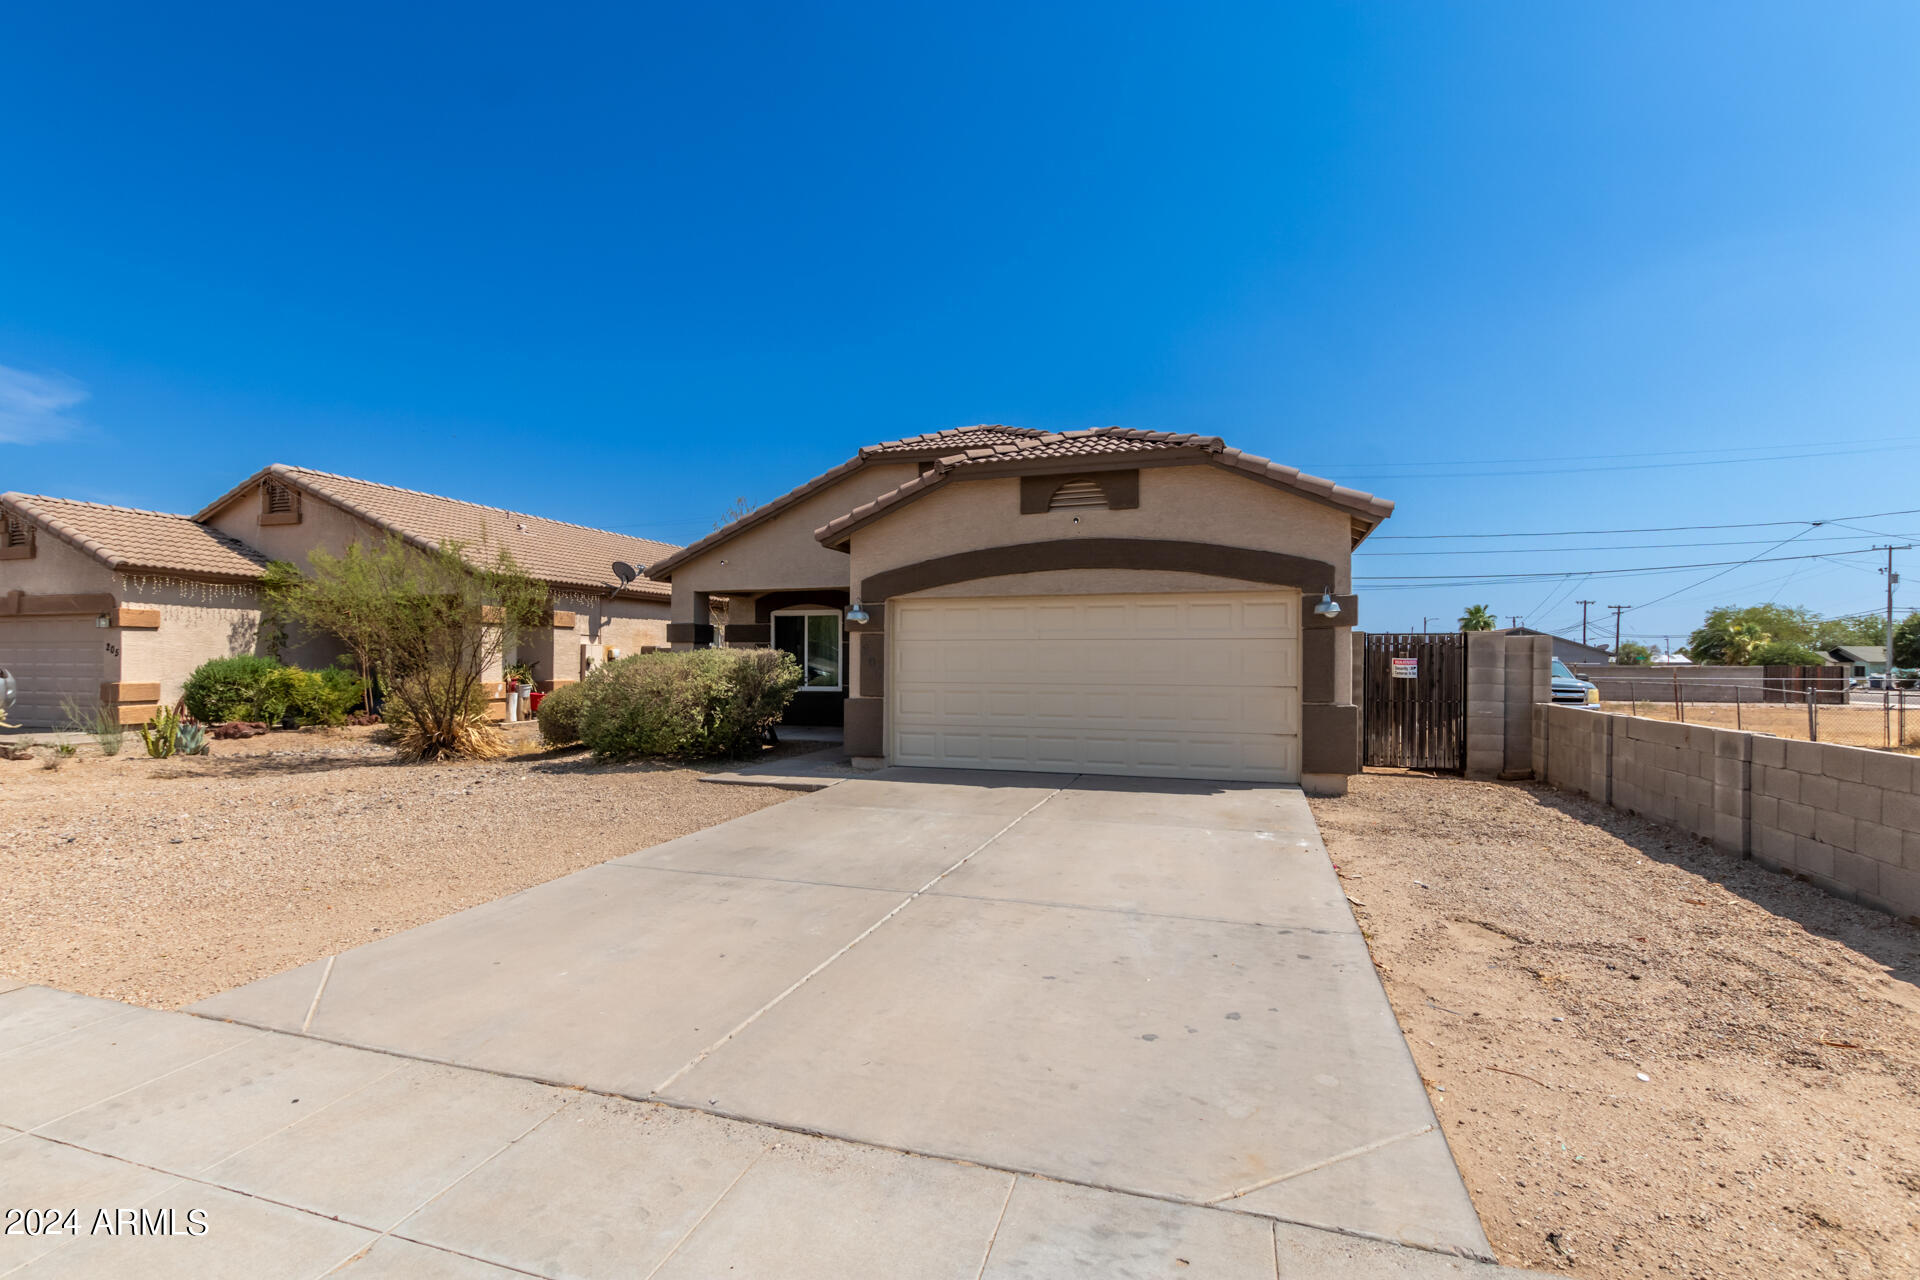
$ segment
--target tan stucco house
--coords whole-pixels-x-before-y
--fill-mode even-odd
[[[1060,433],[982,425],[866,446],[855,457],[651,566],[651,576],[672,583],[672,644],[774,645],[800,657],[807,681],[788,719],[843,725],[854,756],[897,764],[1293,782],[1337,793],[1360,766],[1360,710],[1353,702],[1351,552],[1392,510],[1392,503],[1227,447],[1219,438],[1112,428]],[[708,619],[724,596],[724,627]]]
[[[578,679],[584,664],[665,644],[671,588],[644,576],[622,587],[610,567],[617,560],[640,568],[676,549],[670,544],[279,463],[255,473],[191,517],[17,493],[0,494],[0,664],[17,682],[16,722],[34,727],[60,724],[67,704],[105,704],[124,723],[141,723],[159,706],[174,701],[191,670],[210,658],[261,650],[258,581],[270,560],[306,565],[308,552],[398,536],[425,549],[460,541],[472,558],[490,561],[507,549],[523,570],[549,584],[549,626],[526,636],[502,662],[528,661],[545,687]],[[304,666],[325,665],[339,650],[329,639],[296,636],[281,656]],[[490,672],[498,709],[505,709],[497,670]]]

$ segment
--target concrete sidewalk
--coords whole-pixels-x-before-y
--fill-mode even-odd
[[[1244,1212],[1179,1205],[728,1120],[690,1109],[614,1098],[29,987],[0,992],[0,1205],[59,1212],[53,1232],[0,1235],[0,1275],[261,1280],[276,1277],[422,1278],[623,1277],[933,1278],[1090,1277],[1490,1277],[1512,1273],[1484,1264],[1294,1226]]]

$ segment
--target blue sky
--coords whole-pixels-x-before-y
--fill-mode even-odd
[[[189,512],[265,461],[287,461],[685,542],[708,531],[735,497],[769,498],[878,439],[987,420],[1061,429],[1110,424],[1204,432],[1399,501],[1356,573],[1411,578],[1369,592],[1365,624],[1398,629],[1481,602],[1537,625],[1578,628],[1577,597],[1632,605],[1627,634],[1684,633],[1710,604],[1775,599],[1845,614],[1880,603],[1871,556],[1767,560],[1694,586],[1727,560],[1836,553],[1920,531],[1920,517],[1699,532],[1454,541],[1424,535],[1602,530],[1806,520],[1920,508],[1920,143],[1920,9],[1900,4],[1543,5],[1463,4],[627,6],[559,11],[482,6],[33,6],[10,14],[0,78],[0,487]],[[1698,571],[1480,584],[1468,577],[1695,565]]]

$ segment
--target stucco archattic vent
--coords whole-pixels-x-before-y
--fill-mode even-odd
[[[0,518],[0,558],[17,559],[31,558],[34,553],[34,536],[32,523],[16,516],[6,515]]]
[[[1048,511],[1072,508],[1104,508],[1110,505],[1104,489],[1095,481],[1090,479],[1074,479],[1064,483],[1056,489],[1049,503]]]
[[[268,479],[262,482],[262,500],[260,524],[291,524],[300,522],[300,496],[298,491],[291,486],[273,479]]]

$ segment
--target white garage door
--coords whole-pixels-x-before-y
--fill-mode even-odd
[[[1289,782],[1299,779],[1299,595],[1298,591],[901,600],[890,603],[888,695],[891,757],[897,764]]]
[[[18,724],[35,727],[54,727],[65,723],[64,703],[70,701],[83,709],[99,705],[105,642],[112,633],[96,627],[93,617],[46,619],[0,618],[0,667],[12,673],[17,687],[17,700],[9,719]]]

